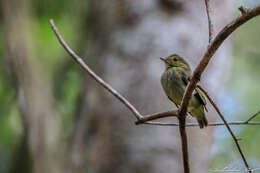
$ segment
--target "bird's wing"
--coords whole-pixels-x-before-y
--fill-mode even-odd
[[[201,90],[198,88],[195,89],[196,93],[193,95],[198,98],[199,98],[199,99],[204,106],[204,107],[207,113],[208,111],[208,110],[206,106],[206,101],[203,95]]]
[[[206,105],[206,101],[203,95],[201,90],[198,88],[196,88],[195,91],[196,91],[194,95],[195,95],[195,97],[199,98],[202,104],[203,102],[203,105]]]
[[[195,92],[194,96],[199,99],[200,102],[205,106],[206,105],[206,101],[203,95],[201,90],[199,88],[195,88]],[[182,79],[185,84],[188,85],[189,79],[188,81],[189,75],[188,77],[187,73],[183,72]]]

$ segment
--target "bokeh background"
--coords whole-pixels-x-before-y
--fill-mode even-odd
[[[111,172],[118,173],[147,172],[151,173],[182,172],[181,149],[178,128],[142,125],[135,127],[133,115],[123,105],[88,76],[68,55],[57,41],[47,21],[52,17],[64,38],[68,43],[85,61],[91,68],[133,103],[141,113],[145,114],[173,109],[174,107],[165,96],[160,85],[160,76],[165,68],[158,58],[175,52],[186,58],[194,69],[208,46],[208,26],[204,1],[176,0],[73,0],[2,0],[0,7],[0,161],[0,173],[28,173],[32,172],[43,173],[104,173]],[[213,58],[202,77],[201,83],[215,100],[229,121],[244,120],[260,109],[260,32],[260,16],[242,26],[229,38],[224,43]],[[205,173],[223,169],[227,167],[244,171],[244,166],[233,142],[225,127],[208,128],[201,130],[197,127],[191,127],[188,131],[191,173]],[[260,126],[237,126],[232,127],[252,168],[260,169]],[[241,5],[252,7],[260,4],[259,0],[220,0],[211,2],[214,28],[216,33],[235,17],[239,15],[237,8]],[[210,122],[219,121],[211,107],[209,106],[208,118]],[[175,122],[175,118],[169,118],[162,121]],[[188,122],[194,122],[193,118],[189,117]],[[260,121],[260,115],[253,120]]]

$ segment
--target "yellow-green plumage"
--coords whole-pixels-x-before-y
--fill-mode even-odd
[[[173,54],[166,58],[161,58],[161,60],[163,60],[165,64],[165,70],[161,77],[161,83],[165,92],[169,99],[173,102],[178,106],[181,104],[181,101],[186,87],[188,83],[188,78],[191,74],[191,72],[190,68],[188,64],[183,58],[176,54]],[[196,88],[192,97],[188,108],[188,112],[194,117],[196,118],[199,124],[200,128],[202,128],[208,124],[204,111],[206,103],[205,99],[202,94],[200,90]]]

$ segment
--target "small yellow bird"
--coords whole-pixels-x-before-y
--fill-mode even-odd
[[[188,78],[191,74],[191,70],[188,63],[180,56],[176,54],[172,54],[174,55],[171,55],[166,58],[160,58],[165,64],[165,70],[161,77],[161,83],[164,90],[169,99],[173,102],[174,102],[177,107],[181,104],[181,101],[186,87],[188,83]],[[200,128],[206,127],[208,123],[206,118],[205,115],[204,108],[207,112],[206,105],[206,101],[202,93],[199,88],[196,88],[192,96],[190,103],[188,107],[188,111],[191,115],[197,119]]]

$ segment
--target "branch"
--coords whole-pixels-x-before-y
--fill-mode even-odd
[[[260,125],[260,122],[249,122],[252,121],[259,113],[260,115],[260,110],[258,110],[258,111],[248,118],[247,120],[243,121],[236,121],[226,123],[229,125]],[[141,123],[143,124],[150,125],[167,126],[179,126],[179,123],[171,123],[155,122],[151,122],[147,120],[148,121]],[[220,122],[218,123],[209,123],[208,126],[222,126],[226,124],[224,123],[220,123]],[[188,123],[184,126],[189,127],[196,127],[200,125],[197,123]],[[197,86],[200,88],[201,88],[201,86]]]
[[[139,112],[130,102],[107,83],[100,77],[91,69],[88,66],[82,59],[82,58],[77,55],[67,44],[62,37],[54,23],[55,22],[51,19],[49,22],[52,28],[52,29],[60,43],[71,57],[97,82],[109,92],[113,95],[121,102],[133,113],[137,120],[136,124],[140,124],[145,122],[148,121],[161,118],[173,116],[173,117],[177,117],[178,116],[178,112],[177,110],[158,113],[152,114],[150,115],[142,116]]]
[[[150,122],[145,122],[142,124],[150,125],[165,126],[179,126],[179,123],[170,123],[156,122],[152,122],[148,121]],[[226,124],[231,125],[260,125],[260,122],[255,122],[239,121],[235,121],[233,122],[229,122]],[[225,125],[225,123],[209,123],[208,126],[221,126]],[[187,122],[186,127],[195,127],[199,126],[199,124],[195,123],[188,123]]]
[[[214,33],[214,30],[211,18],[211,15],[210,15],[212,11],[209,3],[210,0],[205,0],[205,3],[207,15],[208,21],[209,35],[209,43],[211,43]]]
[[[148,121],[149,121],[162,118],[169,117],[174,117],[172,116],[178,117],[178,111],[176,110],[172,111],[168,111],[168,112],[157,113],[153,114],[144,116],[142,118],[135,122],[136,125],[142,124]]]
[[[260,112],[260,110],[253,115],[247,120],[246,119],[245,123],[248,123],[257,116]]]
[[[125,98],[120,94],[113,88],[101,78],[94,72],[90,69],[86,63],[82,60],[82,58],[77,55],[67,44],[63,39],[54,23],[55,22],[51,19],[49,22],[54,32],[60,43],[71,57],[86,71],[87,71],[89,75],[108,91],[123,103],[135,116],[138,120],[142,118],[142,116],[134,106]]]
[[[185,90],[184,96],[183,96],[179,113],[179,116],[183,116],[186,115],[189,102],[191,98],[193,92],[196,86],[196,85],[200,79],[201,75],[207,66],[212,57],[215,53],[216,51],[227,37],[240,26],[252,18],[260,14],[260,5],[256,7],[251,9],[248,9],[245,13],[234,20],[223,28],[209,45],[204,55],[199,64],[194,71],[190,81],[188,85]]]
[[[246,159],[238,142],[238,140],[232,131],[229,125],[228,126],[228,122],[225,119],[223,115],[220,111],[216,104],[215,103],[208,94],[202,87],[198,85],[197,87],[201,90],[210,102],[220,117],[224,123],[226,127],[231,135],[237,147],[239,152],[246,167],[249,173],[250,171],[251,173],[251,168],[250,168]],[[252,118],[251,116],[252,120],[254,117]]]
[[[179,123],[179,129],[181,140],[182,146],[181,144],[182,148],[182,155],[183,161],[184,173],[188,173],[190,172],[189,163],[188,146],[186,130],[186,116],[181,116],[183,117],[178,117]]]

